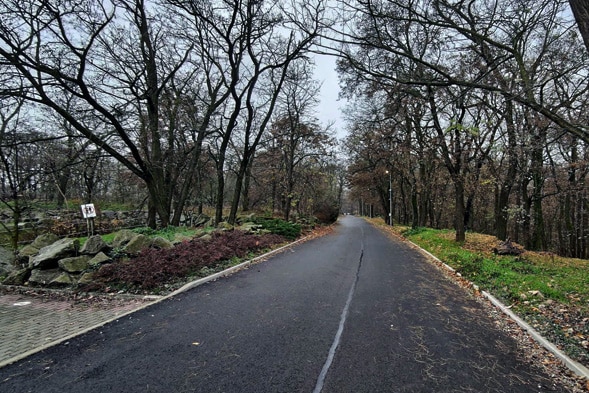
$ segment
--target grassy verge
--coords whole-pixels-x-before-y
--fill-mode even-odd
[[[538,331],[559,346],[573,358],[584,364],[589,364],[589,261],[561,257],[548,253],[525,252],[519,256],[497,256],[492,251],[499,241],[493,236],[472,233],[468,233],[465,242],[461,244],[454,242],[454,231],[421,228],[415,229],[397,226],[390,228],[377,221],[372,221],[384,228],[406,238],[437,257],[453,268],[466,279],[500,299]]]

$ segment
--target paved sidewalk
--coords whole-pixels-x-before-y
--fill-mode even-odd
[[[150,302],[139,297],[110,297],[104,296],[79,299],[33,294],[0,293],[0,367],[10,363],[47,346],[115,318],[145,305]]]

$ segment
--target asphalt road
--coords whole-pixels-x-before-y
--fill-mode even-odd
[[[0,369],[0,392],[304,392],[546,392],[549,381],[537,371],[517,359],[514,342],[496,329],[479,304],[462,289],[450,282],[418,253],[400,242],[391,239],[359,218],[349,216],[342,219],[333,234],[306,242],[236,274],[196,288],[6,367]]]

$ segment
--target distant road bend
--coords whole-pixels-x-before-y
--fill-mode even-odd
[[[495,327],[477,302],[446,278],[417,252],[401,242],[390,238],[360,218],[346,216],[340,220],[333,233],[298,245],[268,260],[228,277],[196,288],[6,367],[0,369],[0,392],[7,392],[286,392],[371,392],[553,392],[549,378],[517,358],[514,342]]]

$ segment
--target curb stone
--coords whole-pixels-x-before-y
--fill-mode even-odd
[[[589,380],[589,369],[583,365],[575,361],[569,357],[544,337],[527,323],[510,310],[510,309],[489,293],[485,291],[481,291],[481,294],[495,306],[508,316],[522,328],[539,344],[554,355],[557,358],[574,373],[579,376]],[[423,254],[437,262],[453,274],[458,274],[455,269],[448,265],[432,254],[404,237],[403,240],[411,244]],[[478,288],[475,284],[469,281],[470,286],[474,288]]]
[[[147,295],[142,298],[145,300],[152,300],[143,305],[112,318],[107,319],[99,323],[72,334],[47,343],[6,360],[0,362],[0,368],[16,362],[41,351],[68,341],[78,336],[82,335],[112,322],[115,322],[136,312],[168,299],[181,293],[219,278],[227,276],[247,267],[277,253],[281,252],[297,244],[309,239],[309,235],[302,238],[247,261],[209,276],[190,282],[169,294],[164,296]]]

